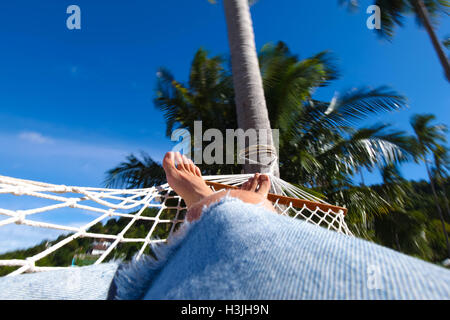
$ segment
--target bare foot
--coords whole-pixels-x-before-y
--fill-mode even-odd
[[[168,184],[177,194],[183,198],[188,208],[188,209],[195,203],[214,193],[206,184],[201,175],[200,169],[189,159],[178,152],[167,152],[163,160],[163,167],[165,171]]]
[[[268,176],[257,173],[242,185],[240,189],[235,189],[229,190],[225,193],[219,192],[213,194],[194,204],[188,211],[186,217],[188,221],[193,221],[200,218],[203,208],[216,202],[223,198],[226,194],[232,197],[238,198],[247,203],[261,205],[267,209],[276,213],[276,211],[272,204],[267,198],[270,187],[270,180]]]
[[[243,190],[255,192],[259,194],[265,198],[267,198],[270,188],[270,180],[268,176],[263,174],[255,173],[255,175],[242,185],[240,189]]]
[[[218,201],[227,194],[232,197],[238,198],[247,203],[262,205],[268,209],[276,212],[271,203],[267,198],[270,187],[270,181],[267,175],[256,174],[245,183],[240,190],[229,190],[227,193],[221,192],[214,193],[206,184],[201,175],[199,168],[189,159],[176,152],[167,152],[163,160],[163,167],[165,171],[168,184],[177,194],[183,198],[187,206],[188,210],[186,217],[189,222],[196,220],[200,217],[203,207],[209,205]]]

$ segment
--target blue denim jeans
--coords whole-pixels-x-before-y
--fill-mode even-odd
[[[115,262],[97,266],[75,267],[65,270],[28,275],[22,275],[0,279],[0,299],[123,299],[349,299],[450,299],[450,271],[446,269],[357,238],[347,236],[298,220],[276,214],[258,206],[245,203],[238,199],[227,197],[203,210],[201,219],[190,224],[185,223],[180,232],[167,244],[154,247],[158,260],[147,256],[129,263]],[[67,279],[73,270],[77,270],[71,281],[78,281],[74,288]]]

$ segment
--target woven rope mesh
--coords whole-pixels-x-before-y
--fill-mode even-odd
[[[71,252],[73,259],[87,264],[104,262],[114,258],[129,259],[133,257],[138,259],[144,254],[152,254],[151,248],[153,244],[164,242],[176,231],[184,220],[186,209],[184,202],[167,184],[156,187],[141,189],[109,189],[55,185],[0,176],[0,235],[7,226],[17,228],[13,234],[26,238],[30,227],[42,229],[60,233],[56,240],[48,241],[26,257],[19,257],[0,255],[0,268],[9,275],[31,272],[45,271],[70,266],[67,262],[62,261],[58,267],[48,265],[50,257],[55,261],[60,250],[71,250],[72,243],[77,242],[77,252]],[[314,210],[305,206],[298,208],[275,201],[274,206],[280,214],[289,216],[295,219],[303,219],[309,222],[343,234],[352,235],[346,224],[343,211],[333,212],[330,208],[327,212],[318,207]],[[235,175],[233,176],[215,176],[203,177],[207,180],[238,186],[247,180],[250,175]],[[289,186],[272,177],[272,189],[279,189],[284,195]],[[74,219],[75,214],[84,218],[80,226],[67,222],[67,216]],[[114,226],[114,231],[102,233],[104,226]],[[304,193],[299,198],[312,197]]]

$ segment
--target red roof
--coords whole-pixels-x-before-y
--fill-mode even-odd
[[[106,245],[100,244],[96,244],[98,245],[95,245],[91,248],[94,250],[106,250],[108,247]]]

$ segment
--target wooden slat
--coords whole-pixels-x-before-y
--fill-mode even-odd
[[[326,212],[331,209],[332,211],[336,213],[342,210],[345,216],[347,212],[347,208],[317,202],[301,199],[283,196],[269,193],[268,198],[272,203],[278,200],[278,204],[285,205],[293,204],[292,206],[300,209],[306,206],[309,210],[314,211],[317,207]],[[205,181],[207,185],[214,188],[217,191],[223,189],[239,189],[238,187],[209,181]]]

